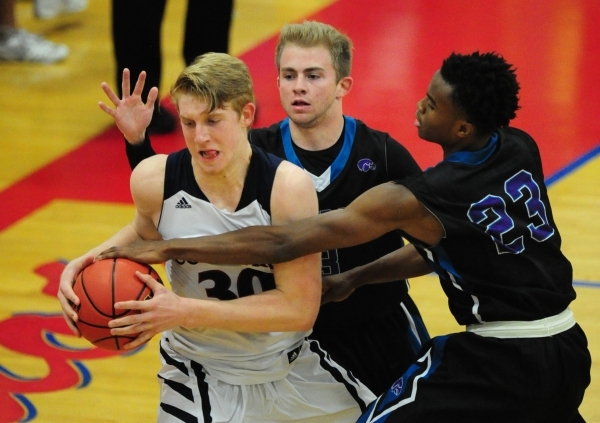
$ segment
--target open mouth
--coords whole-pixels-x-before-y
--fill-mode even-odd
[[[219,152],[215,150],[208,150],[206,151],[200,151],[200,154],[203,158],[212,159],[218,156],[219,154]]]

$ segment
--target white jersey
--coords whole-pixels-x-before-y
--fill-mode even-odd
[[[253,146],[253,152],[239,205],[234,212],[219,209],[212,204],[202,192],[194,178],[190,153],[185,149],[169,155],[167,159],[163,205],[158,230],[164,239],[181,238],[219,234],[254,225],[271,225],[270,204],[271,192],[276,170],[282,160]],[[208,374],[227,383],[241,385],[261,383],[282,379],[288,375],[290,364],[297,357],[297,351],[303,340],[311,332],[280,332],[246,333],[200,327],[192,329],[178,327],[163,333],[163,338],[174,351],[189,359],[200,363]],[[180,296],[205,300],[224,301],[260,293],[275,288],[272,266],[259,264],[238,266],[175,261],[170,259],[165,266],[173,292]]]

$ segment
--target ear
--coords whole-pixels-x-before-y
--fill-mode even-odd
[[[249,128],[252,124],[254,120],[256,109],[256,107],[254,103],[247,103],[243,108],[241,112],[240,118],[240,122],[244,127]]]
[[[277,86],[279,90],[280,87],[280,78],[278,75],[277,80]]]
[[[337,87],[336,94],[336,98],[340,99],[347,95],[350,92],[353,85],[353,81],[352,77],[348,76],[344,77],[338,82]]]
[[[461,138],[464,138],[469,137],[473,135],[475,131],[474,125],[465,120],[460,120],[458,123],[457,136]]]

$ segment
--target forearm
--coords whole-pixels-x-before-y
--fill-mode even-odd
[[[156,154],[152,146],[149,138],[146,131],[145,136],[139,139],[125,139],[126,149],[126,153],[128,160],[130,166],[132,170],[143,160]]]
[[[345,273],[346,279],[350,280],[354,289],[367,284],[371,284],[384,283],[426,275],[430,273],[431,269],[427,263],[417,251],[411,243],[386,255],[375,261],[362,266],[357,267]]]
[[[212,301],[186,298],[183,303],[184,305],[181,310],[184,316],[183,326],[187,328],[203,327],[241,332],[269,332],[292,331],[307,331],[311,329],[317,316],[319,305],[318,291],[311,301],[287,297],[277,289],[229,301]]]
[[[215,236],[208,236],[189,238],[179,238],[157,243],[157,249],[165,259],[172,259],[202,262],[216,264],[224,264],[281,263],[290,259],[284,252],[282,247],[284,243],[279,241],[275,235],[271,234],[273,227],[261,226],[259,227],[245,228],[241,230]]]
[[[101,244],[91,249],[87,254],[91,254],[95,256],[106,249],[111,247],[118,246],[124,246],[134,242],[142,239],[137,233],[134,228],[132,224],[128,224],[108,239]]]

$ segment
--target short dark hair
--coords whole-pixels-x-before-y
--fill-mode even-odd
[[[507,63],[503,57],[494,52],[484,53],[475,52],[471,54],[465,55],[453,53],[443,61],[440,71],[442,77],[452,88],[451,99],[454,105],[462,109],[479,133],[489,133],[501,127],[508,126],[510,121],[516,117],[516,111],[520,108],[518,104],[518,94],[520,87],[512,64]]]

